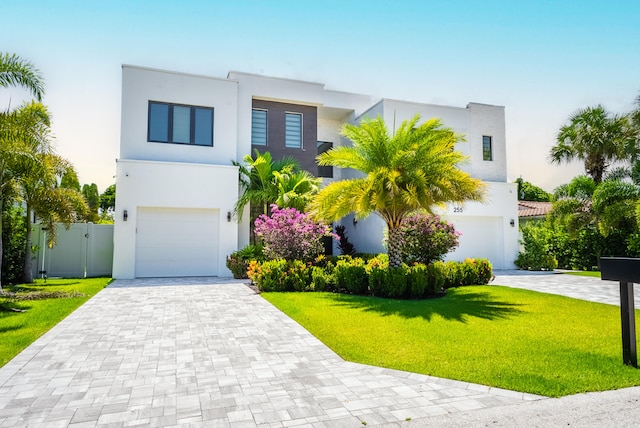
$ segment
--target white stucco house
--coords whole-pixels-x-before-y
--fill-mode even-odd
[[[225,79],[125,65],[122,69],[122,109],[120,155],[117,161],[117,192],[114,239],[113,278],[181,276],[232,276],[225,265],[225,256],[249,243],[248,214],[240,224],[230,216],[239,194],[238,169],[231,164],[257,149],[271,152],[274,158],[287,155],[297,158],[303,167],[327,181],[347,178],[352,172],[335,168],[318,167],[314,160],[318,153],[348,142],[339,135],[340,126],[345,122],[356,123],[364,117],[382,116],[388,124],[400,123],[419,113],[423,119],[439,116],[446,125],[467,136],[467,142],[459,142],[456,147],[471,158],[466,170],[488,183],[487,202],[448,207],[442,214],[462,232],[459,248],[447,258],[461,261],[467,257],[487,257],[495,268],[511,268],[518,251],[518,214],[516,184],[507,182],[505,120],[504,107],[472,103],[464,107],[441,106],[387,99],[375,100],[370,96],[329,90],[318,83],[230,72]],[[356,223],[350,216],[342,220],[350,239],[360,252],[383,252],[383,221],[374,215]]]

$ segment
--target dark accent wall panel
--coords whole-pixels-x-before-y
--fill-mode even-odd
[[[254,99],[251,107],[267,110],[267,146],[252,145],[252,156],[255,149],[261,152],[269,151],[275,161],[287,156],[290,156],[298,160],[302,168],[317,176],[318,170],[316,161],[317,151],[317,108],[313,106],[301,105],[268,101]],[[302,113],[302,149],[285,147],[285,113]]]

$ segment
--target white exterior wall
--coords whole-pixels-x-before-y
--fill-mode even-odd
[[[214,209],[219,211],[218,240],[219,244],[217,266],[218,276],[232,276],[225,264],[226,256],[238,248],[237,235],[237,222],[227,222],[227,212],[231,211],[237,199],[236,183],[238,179],[238,168],[232,166],[193,164],[186,165],[176,162],[157,162],[126,160],[119,160],[117,166],[117,185],[118,193],[116,201],[114,237],[114,255],[113,278],[135,278],[137,212],[140,207],[155,208],[177,208]],[[127,221],[123,220],[124,209],[128,214]],[[172,244],[167,242],[168,247]]]
[[[469,128],[467,134],[467,139],[471,148],[470,159],[472,167],[472,175],[486,181],[499,182],[507,182],[507,166],[505,122],[505,116],[504,107],[500,106],[493,106],[474,103],[469,103],[467,109],[469,113]],[[493,161],[483,161],[482,140],[483,136],[492,136]]]
[[[195,163],[230,165],[230,159],[236,159],[237,121],[237,83],[227,80],[127,66],[123,66],[123,80],[120,158],[125,159],[150,160]],[[214,108],[214,124],[213,147],[147,142],[148,106],[149,101],[154,101]]]

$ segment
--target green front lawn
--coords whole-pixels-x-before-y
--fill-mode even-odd
[[[565,297],[499,286],[478,286],[449,289],[445,297],[431,300],[407,301],[324,293],[262,293],[263,297],[298,322],[346,360],[537,394],[554,397],[583,392],[616,389],[640,384],[640,370],[622,365],[622,357],[619,307],[583,301]]]
[[[12,291],[19,289],[18,294],[36,293],[40,292],[53,294],[61,292],[73,295],[81,294],[83,296],[75,297],[49,298],[42,300],[20,300],[7,303],[5,298],[0,297],[0,303],[3,303],[0,312],[0,367],[4,365],[25,348],[106,286],[112,280],[109,278],[92,278],[88,279],[49,279],[45,284],[41,279],[32,284],[22,285],[14,287],[4,287],[4,291]],[[26,311],[22,312],[6,311],[7,307]]]

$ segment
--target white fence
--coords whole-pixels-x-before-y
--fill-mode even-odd
[[[112,272],[113,250],[113,225],[85,223],[75,223],[67,230],[63,224],[58,224],[56,244],[51,248],[46,245],[46,230],[42,230],[43,226],[39,224],[34,224],[32,232],[32,244],[38,249],[32,255],[32,271],[34,279],[45,275],[49,277],[86,277],[111,276]]]

